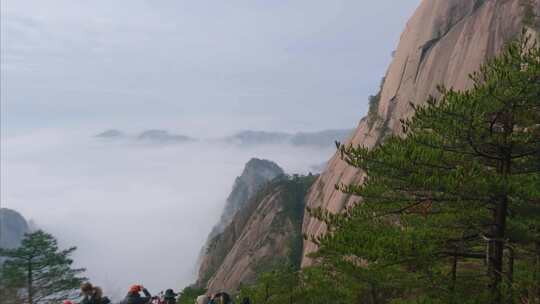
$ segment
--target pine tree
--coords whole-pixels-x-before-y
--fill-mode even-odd
[[[253,303],[282,304],[324,304],[328,303],[343,304],[352,302],[356,293],[353,284],[345,277],[330,272],[322,266],[318,266],[301,270],[291,267],[277,267],[271,271],[259,274],[256,284],[241,286],[237,299],[250,298]]]
[[[18,249],[0,249],[0,255],[7,258],[0,270],[0,275],[3,292],[10,293],[13,303],[37,304],[42,303],[54,303],[77,296],[77,289],[85,279],[79,276],[85,269],[72,269],[73,261],[70,257],[76,249],[75,247],[64,250],[59,250],[57,240],[51,235],[40,230],[26,235]]]
[[[540,303],[540,102],[540,47],[524,35],[521,39],[508,45],[501,55],[489,61],[471,76],[474,85],[470,90],[458,91],[440,87],[440,98],[430,98],[424,106],[417,106],[413,117],[403,121],[403,136],[391,136],[375,149],[338,145],[342,158],[349,164],[364,171],[367,176],[361,185],[338,185],[339,190],[361,197],[361,202],[338,216],[320,209],[309,210],[312,215],[326,222],[329,228],[328,235],[312,238],[321,248],[314,256],[333,266],[335,271],[347,272],[358,279],[372,295],[370,302],[375,303],[390,299],[421,299],[425,295],[435,303],[462,303],[471,302],[508,303],[525,298],[531,303]]]

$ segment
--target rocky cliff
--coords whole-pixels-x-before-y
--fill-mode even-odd
[[[375,146],[388,134],[400,134],[400,119],[408,117],[413,113],[410,103],[419,104],[425,102],[429,95],[437,95],[436,87],[440,84],[457,89],[464,89],[471,85],[468,75],[500,50],[506,42],[518,36],[525,25],[538,30],[539,22],[535,16],[540,16],[540,0],[423,0],[403,32],[394,58],[386,74],[380,93],[371,100],[369,115],[361,120],[353,136],[347,143],[369,147]],[[339,183],[360,183],[362,179],[362,172],[348,166],[336,154],[331,160],[327,168],[311,188],[307,201],[309,207],[323,207],[337,213],[345,206],[359,199],[336,191],[334,186]],[[325,232],[324,224],[306,216],[303,223],[303,232],[308,235],[316,235]],[[303,265],[309,265],[311,260],[305,256],[317,248],[307,240],[304,244],[304,254]]]
[[[1,208],[0,211],[0,248],[14,248],[18,247],[25,234],[29,231],[29,227],[27,222],[23,216],[17,212],[11,209]]]
[[[208,280],[214,273],[221,263],[223,258],[233,246],[235,238],[228,238],[231,234],[225,234],[220,237],[218,242],[215,238],[224,232],[225,228],[233,229],[239,224],[230,224],[238,211],[243,209],[258,192],[269,182],[279,176],[284,175],[284,171],[274,162],[253,158],[245,166],[241,175],[236,178],[233,188],[227,200],[219,222],[214,227],[208,237],[208,239],[202,250],[201,257],[199,263],[199,274],[198,285],[205,285]]]
[[[254,282],[258,274],[269,270],[276,266],[289,264],[299,267],[302,255],[302,222],[305,205],[305,197],[307,190],[315,180],[315,176],[295,177],[281,176],[268,184],[246,203],[244,207],[236,213],[228,226],[211,240],[207,250],[207,261],[212,261],[214,267],[208,268],[200,272],[199,285],[206,285],[211,292],[224,291],[235,292],[241,284],[248,284]]]
[[[241,175],[236,178],[232,191],[226,201],[225,207],[219,222],[214,228],[211,237],[223,231],[223,230],[230,222],[237,211],[243,208],[250,198],[254,196],[265,184],[279,176],[284,174],[284,171],[275,163],[271,161],[253,158],[246,165]]]

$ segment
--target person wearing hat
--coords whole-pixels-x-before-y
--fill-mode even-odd
[[[134,285],[130,287],[130,288],[123,303],[126,304],[147,304],[151,302],[152,298],[152,297],[148,290],[141,285]],[[144,293],[144,297],[143,297],[139,294],[142,292]]]
[[[176,298],[177,294],[171,289],[167,289],[163,297],[164,301],[165,304],[175,304],[176,302]]]
[[[100,296],[100,292],[98,295],[98,292],[102,291],[98,288],[94,287],[91,283],[87,282],[86,282],[81,285],[81,294],[83,298],[80,303],[83,304],[100,304],[99,298]]]
[[[92,295],[93,291],[94,288],[92,284],[88,282],[83,282],[80,287],[81,295],[82,296],[86,298],[90,297]]]
[[[94,286],[90,283],[86,282],[81,285],[81,294],[83,298],[80,303],[81,304],[108,304],[112,302],[108,299],[109,298],[103,296],[103,292],[101,288],[100,287]]]
[[[91,299],[94,301],[90,303],[93,304],[110,304],[111,302],[109,298],[104,296],[103,297],[103,292],[101,288],[99,287],[94,286]]]

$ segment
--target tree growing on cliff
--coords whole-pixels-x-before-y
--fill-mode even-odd
[[[1,283],[3,292],[10,293],[10,300],[16,303],[36,304],[41,303],[54,303],[77,296],[77,289],[85,279],[78,276],[85,270],[72,268],[73,261],[70,257],[76,249],[75,247],[64,250],[58,248],[57,240],[51,235],[40,230],[26,235],[20,247],[15,249],[0,249],[0,256],[7,258],[0,270]]]
[[[203,288],[199,288],[192,286],[188,286],[183,289],[180,293],[180,295],[178,301],[179,304],[192,304],[196,302],[197,297],[207,294],[207,290]]]
[[[294,267],[277,267],[271,271],[259,274],[256,284],[241,286],[237,299],[249,298],[255,303],[280,304],[324,304],[329,303],[342,304],[358,302],[355,297],[357,293],[353,285],[349,279],[339,274],[332,273],[322,266],[318,266],[300,270]]]
[[[423,106],[415,107],[415,116],[402,122],[404,136],[392,136],[375,149],[338,145],[342,158],[350,165],[361,169],[368,175],[362,185],[338,185],[342,191],[362,197],[362,202],[337,216],[320,209],[310,210],[311,214],[328,224],[330,233],[313,239],[321,246],[315,257],[358,280],[370,297],[372,303],[393,299],[406,299],[415,302],[426,296],[434,302],[455,303],[477,302],[502,303],[526,299],[531,303],[540,303],[540,48],[524,35],[519,41],[509,44],[501,55],[491,60],[471,76],[473,88],[464,92],[441,87],[439,99],[432,98]]]

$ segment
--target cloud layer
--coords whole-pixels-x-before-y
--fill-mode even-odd
[[[9,138],[3,144],[7,147],[2,154],[1,196],[2,206],[16,209],[45,229],[58,236],[63,246],[78,245],[76,261],[80,265],[88,268],[88,276],[116,296],[120,296],[131,283],[144,283],[155,292],[168,287],[178,288],[194,281],[196,259],[205,238],[218,219],[235,177],[240,174],[245,163],[254,156],[275,160],[289,172],[308,172],[312,166],[325,161],[333,153],[332,149],[308,149],[284,145],[243,148],[232,145],[198,142],[179,145],[158,146],[105,142],[80,134],[49,130],[29,135]]]

